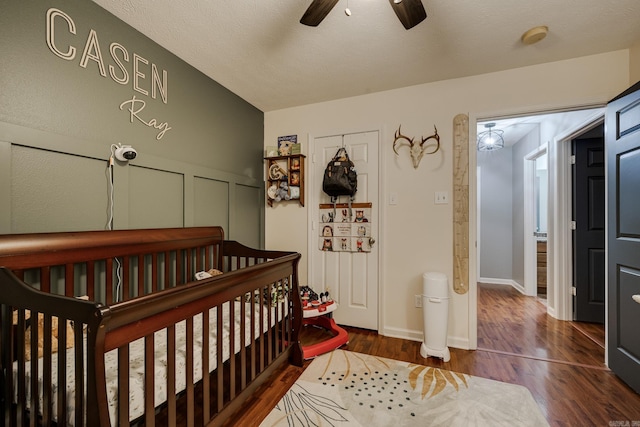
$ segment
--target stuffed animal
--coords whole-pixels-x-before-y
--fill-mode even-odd
[[[276,202],[280,202],[282,200],[290,200],[290,196],[288,192],[288,183],[284,180],[280,185],[276,192],[276,195],[274,199]]]

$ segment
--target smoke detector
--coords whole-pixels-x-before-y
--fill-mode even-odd
[[[526,45],[530,45],[538,42],[545,38],[548,32],[548,26],[538,26],[533,28],[532,28],[527,31],[522,35],[521,39],[522,43]]]

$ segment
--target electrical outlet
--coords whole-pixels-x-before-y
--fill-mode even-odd
[[[421,308],[422,306],[422,295],[415,295],[415,307],[417,308]]]

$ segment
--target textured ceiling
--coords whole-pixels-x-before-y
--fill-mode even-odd
[[[311,0],[93,0],[98,4],[261,110],[268,111],[448,79],[491,72],[627,48],[640,41],[640,0],[422,0],[429,17],[408,32],[401,25],[387,0],[341,0],[318,27],[303,26],[299,21]],[[535,45],[523,45],[520,36],[529,28],[546,24],[550,31],[545,39]],[[353,16],[347,17],[343,12],[348,2]]]

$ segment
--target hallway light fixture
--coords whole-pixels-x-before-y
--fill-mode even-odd
[[[484,125],[488,130],[479,133],[477,141],[477,151],[491,151],[498,150],[504,147],[504,140],[503,135],[504,131],[500,130],[493,129],[496,124],[492,122]]]

